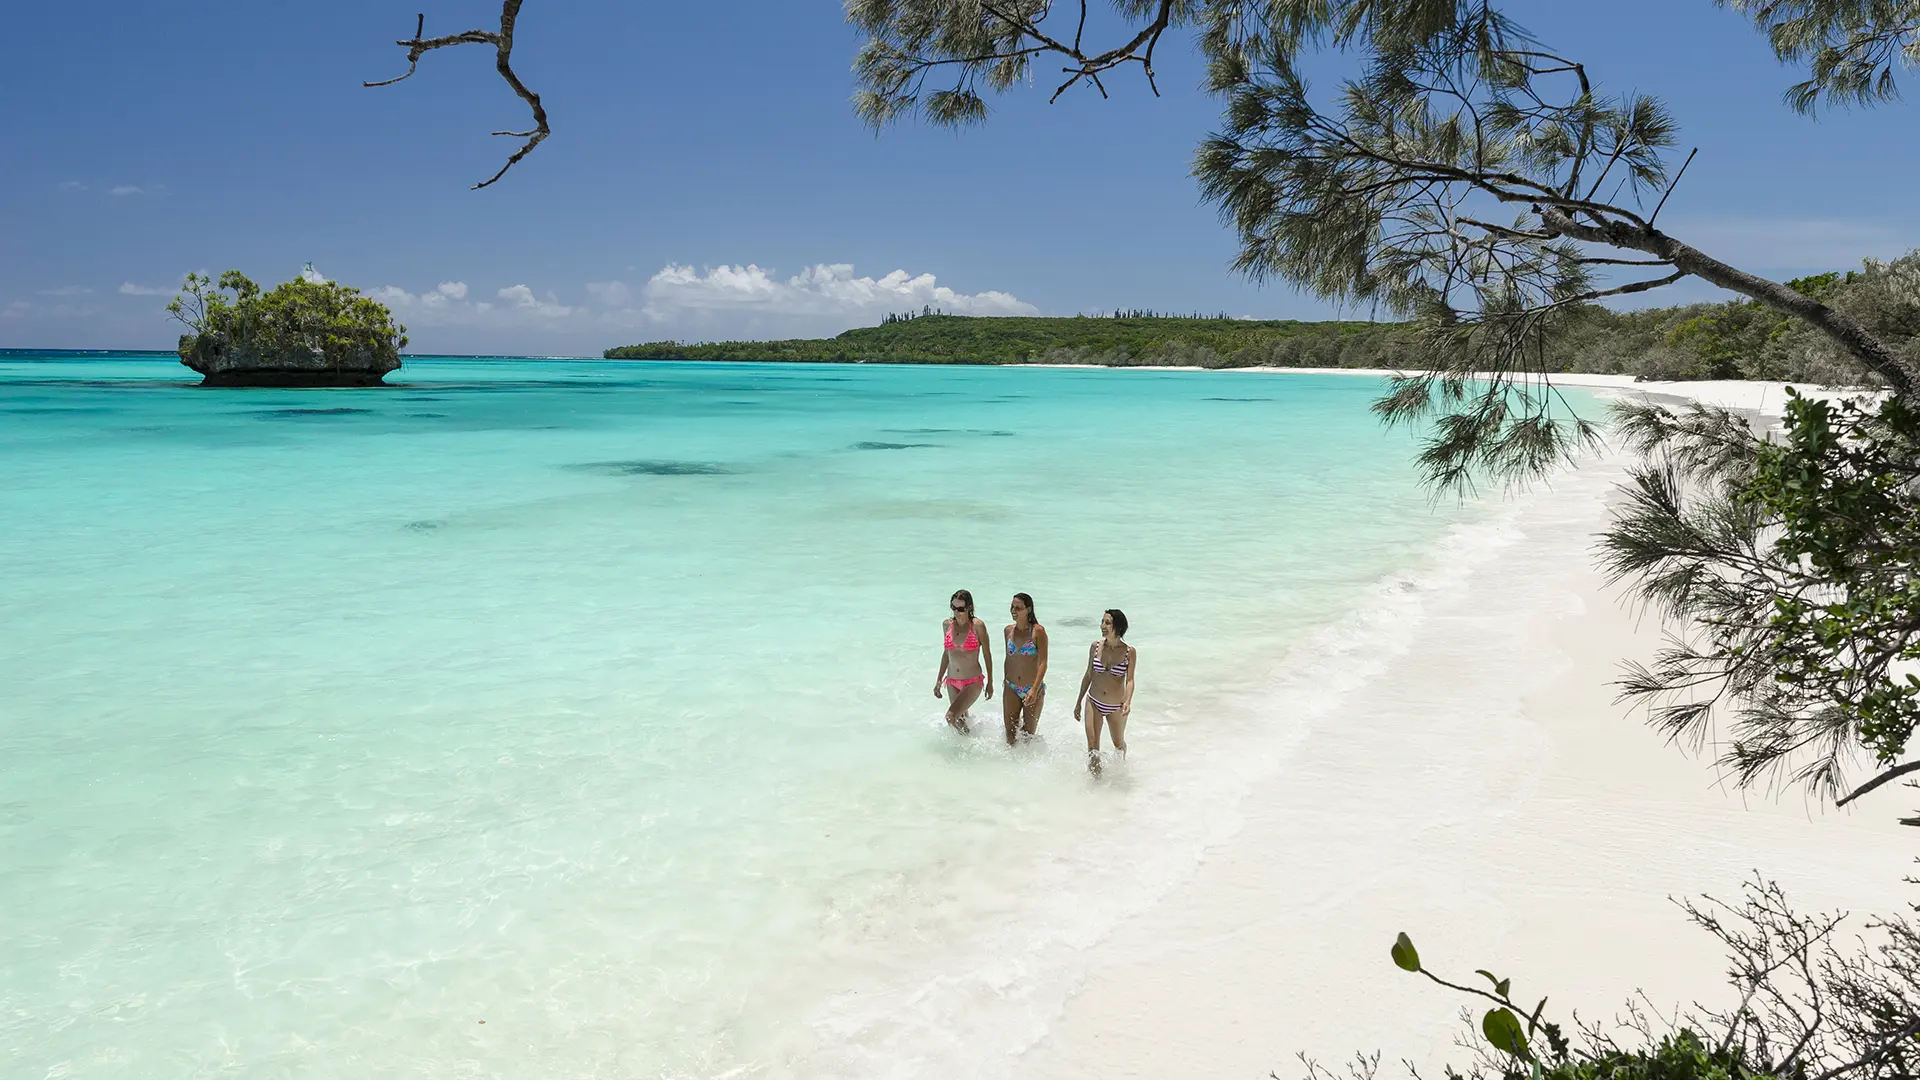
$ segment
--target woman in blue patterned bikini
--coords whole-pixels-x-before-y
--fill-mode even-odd
[[[1116,750],[1123,758],[1126,752],[1125,728],[1135,687],[1138,651],[1123,640],[1128,627],[1127,619],[1119,609],[1108,609],[1101,618],[1102,639],[1090,645],[1088,664],[1074,708],[1074,718],[1081,721],[1083,704],[1092,706],[1085,713],[1084,724],[1088,747],[1090,772],[1099,773],[1101,769],[1100,742],[1102,721],[1106,726]]]
[[[1012,746],[1020,736],[1033,737],[1044,704],[1045,688],[1044,680],[1048,661],[1048,640],[1045,628],[1035,621],[1032,597],[1025,593],[1016,593],[1011,601],[1010,612],[1013,622],[1002,630],[1005,643],[1003,713],[1007,743]]]

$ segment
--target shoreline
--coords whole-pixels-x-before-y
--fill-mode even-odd
[[[1554,373],[1545,377],[1551,382],[1563,386],[1617,392],[1633,392],[1699,401],[1720,407],[1764,412],[1777,417],[1786,389],[1791,388],[1805,396],[1822,397],[1878,393],[1872,388],[1826,387],[1814,384],[1759,380],[1642,380],[1632,375],[1596,373]],[[1019,366],[1090,370],[1131,370],[1239,373],[1270,375],[1336,375],[1383,378],[1422,373],[1403,369],[1251,366],[1228,368],[1205,368],[1196,366],[1027,364]]]
[[[1401,655],[1325,717],[1244,803],[1240,830],[1207,851],[1191,876],[1083,952],[1084,976],[1039,1040],[1011,1063],[1016,1077],[1304,1076],[1298,1051],[1333,1066],[1374,1048],[1427,1069],[1460,1060],[1461,999],[1393,967],[1386,954],[1396,932],[1407,931],[1433,970],[1466,981],[1481,966],[1513,979],[1517,997],[1546,997],[1557,1019],[1611,1020],[1637,991],[1665,1013],[1694,1000],[1719,1001],[1725,992],[1719,943],[1689,923],[1669,897],[1735,896],[1756,871],[1779,882],[1801,910],[1851,909],[1860,923],[1909,902],[1910,838],[1895,821],[1903,796],[1876,791],[1854,812],[1721,788],[1711,763],[1673,748],[1612,698],[1620,660],[1645,659],[1660,645],[1658,626],[1624,609],[1621,594],[1606,590],[1587,553],[1625,460],[1596,456],[1514,501],[1511,546],[1432,594]],[[1596,389],[1651,392],[1776,415],[1785,384],[1648,384],[1621,377]]]
[[[564,356],[516,356],[489,354],[402,353],[402,361],[542,361],[638,364],[655,363],[689,364],[942,367],[987,368],[1027,368],[1059,370],[1247,373],[1269,375],[1336,375],[1382,378],[1421,373],[1414,369],[1256,366],[1211,368],[1192,365],[1123,365],[1028,362],[1004,363],[926,363],[813,360],[729,360],[611,359],[598,355]],[[1717,380],[1643,381],[1632,375],[1570,372],[1550,374],[1549,380],[1562,386],[1664,395],[1699,400],[1722,407],[1760,411],[1778,403],[1783,388],[1791,386],[1804,395],[1823,398],[1879,392],[1871,388],[1826,387],[1812,384],[1754,380]],[[177,357],[173,350],[105,349],[40,349],[28,347],[0,347],[0,360],[8,354],[54,354],[79,358],[107,354],[116,359],[169,360]]]

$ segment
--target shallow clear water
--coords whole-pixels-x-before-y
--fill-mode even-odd
[[[1431,510],[1413,482],[1408,440],[1380,430],[1365,408],[1380,386],[1369,378],[1129,371],[415,360],[378,391],[202,390],[169,360],[0,354],[0,1050],[21,1077],[611,1077],[1000,1075],[1045,1028],[1084,948],[1181,877],[1311,720],[1311,697],[1365,675],[1355,626],[1391,633],[1393,594],[1480,508]],[[998,737],[999,700],[975,708],[976,736],[949,733],[931,693],[948,593],[970,587],[997,636],[1011,592],[1029,591],[1056,644],[1041,742],[1009,751]],[[1125,608],[1142,658],[1128,765],[1090,780],[1070,701],[1101,608]]]

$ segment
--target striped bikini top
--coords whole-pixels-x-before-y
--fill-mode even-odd
[[[1130,664],[1130,652],[1124,644],[1119,658],[1108,664],[1103,664],[1103,643],[1097,642],[1091,647],[1092,657],[1091,665],[1094,671],[1114,676],[1124,676]]]

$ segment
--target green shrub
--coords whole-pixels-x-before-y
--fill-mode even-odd
[[[320,279],[295,278],[263,294],[255,282],[236,270],[228,270],[216,282],[205,275],[189,274],[182,292],[166,309],[191,332],[182,336],[179,349],[183,361],[212,349],[242,351],[262,356],[319,350],[328,366],[340,366],[363,354],[395,354],[408,343],[405,327],[395,323],[388,308],[351,287]]]

